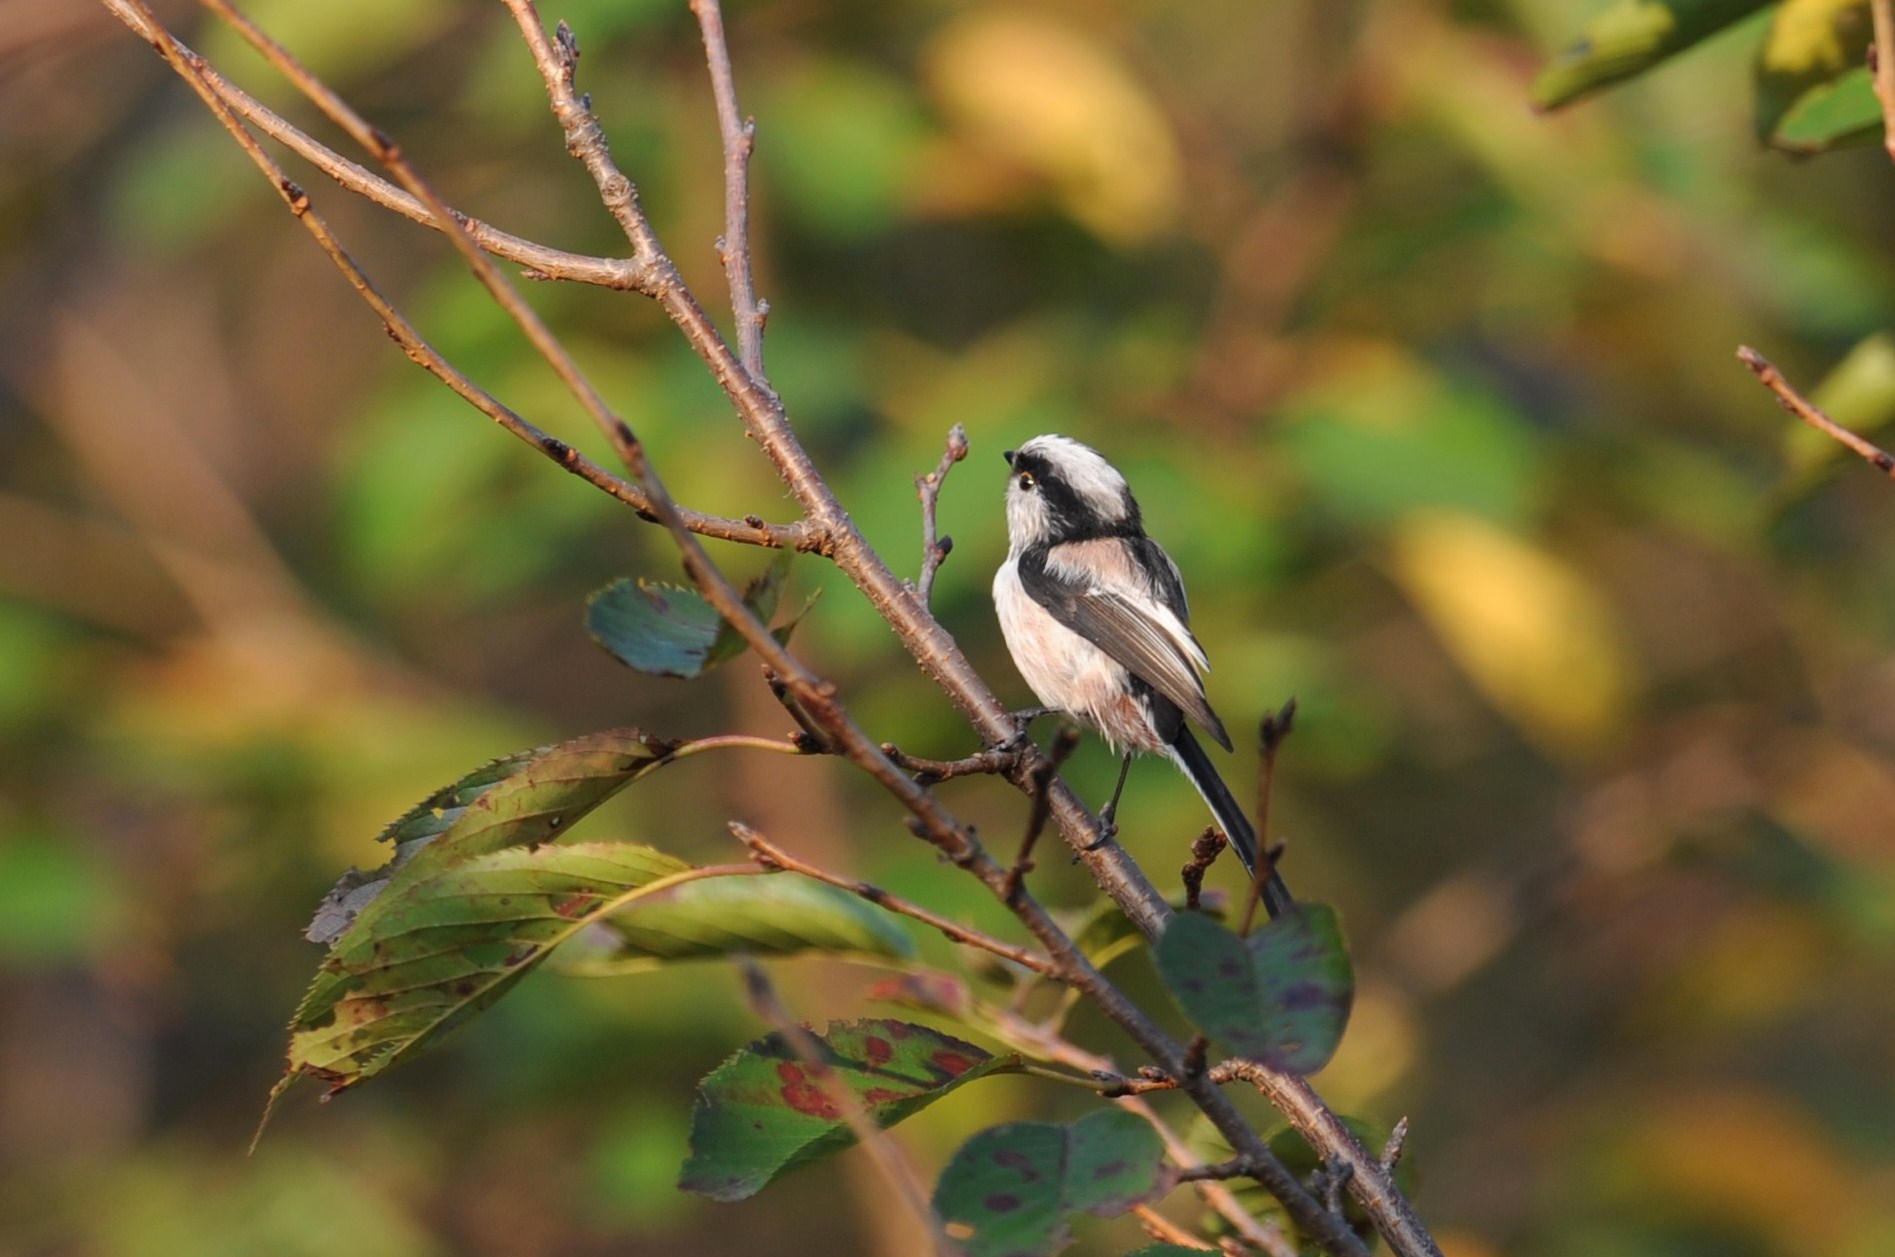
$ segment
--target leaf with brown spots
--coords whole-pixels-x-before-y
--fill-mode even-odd
[[[327,1084],[332,1093],[361,1082],[425,1046],[491,1004],[553,949],[583,928],[639,899],[704,874],[654,848],[618,842],[503,848],[404,881],[373,904],[333,947],[291,1028],[287,1071],[271,1099],[298,1076],[311,1076]]]
[[[853,1145],[855,1137],[833,1096],[836,1085],[854,1097],[877,1126],[890,1127],[973,1079],[1021,1068],[1018,1055],[999,1056],[925,1026],[886,1018],[834,1024],[818,1038],[830,1080],[829,1087],[779,1034],[771,1034],[736,1052],[701,1082],[694,1112],[689,1157],[681,1173],[681,1188],[725,1202],[747,1198],[788,1170]]]
[[[1067,1125],[1032,1122],[1011,1123],[982,1131],[964,1144],[944,1170],[934,1195],[934,1207],[967,1257],[1039,1257],[1058,1252],[1071,1242],[1068,1215],[1083,1212],[1110,1218],[1163,1195],[1176,1183],[1176,1171],[1165,1163],[1163,1143],[1149,1122],[1122,1109],[1105,1109]]]
[[[1330,1059],[1342,1036],[1353,1000],[1353,970],[1336,914],[1328,905],[1301,903],[1243,939],[1201,915],[1186,912],[1175,916],[1154,949],[1154,958],[1166,986],[1182,1010],[1217,1046],[1232,1054],[1300,1074],[1314,1073]]]
[[[388,864],[366,873],[351,868],[324,901],[305,934],[312,942],[335,943],[383,892],[434,873],[454,861],[511,846],[550,841],[618,791],[664,762],[671,745],[631,727],[590,734],[559,744],[520,752],[489,763],[435,792],[383,830],[377,838],[394,848]]]

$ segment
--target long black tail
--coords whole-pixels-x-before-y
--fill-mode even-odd
[[[1254,875],[1257,858],[1257,841],[1253,826],[1245,810],[1230,793],[1205,751],[1188,728],[1182,728],[1173,744],[1176,762],[1204,799],[1247,871]],[[1293,905],[1293,899],[1279,874],[1272,869],[1263,887],[1262,900],[1270,916],[1275,917]]]

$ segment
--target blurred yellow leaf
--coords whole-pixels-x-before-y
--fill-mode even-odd
[[[1175,138],[1162,112],[1125,64],[1081,31],[1043,15],[996,9],[971,14],[949,24],[933,37],[924,54],[924,74],[938,105],[965,141],[1000,162],[1025,169],[1048,183],[1062,210],[1100,237],[1118,244],[1131,244],[1165,230],[1177,217],[1181,196],[1181,162]]]
[[[1667,1200],[1676,1208],[1764,1238],[1769,1251],[1801,1257],[1817,1257],[1842,1251],[1845,1237],[1860,1224],[1877,1191],[1844,1158],[1823,1129],[1781,1097],[1760,1092],[1708,1091],[1646,1096],[1617,1167],[1641,1198]]]
[[[1452,510],[1422,509],[1402,517],[1395,529],[1395,575],[1457,662],[1484,696],[1530,735],[1564,749],[1596,742],[1618,719],[1626,697],[1627,667],[1609,609],[1593,588],[1565,562],[1477,517]]]
[[[1820,69],[1835,73],[1847,65],[1858,39],[1866,35],[1866,0],[1783,0],[1772,18],[1770,30],[1759,50],[1760,65],[1773,72],[1800,73]],[[1845,28],[1852,37],[1846,48],[1843,36]]]

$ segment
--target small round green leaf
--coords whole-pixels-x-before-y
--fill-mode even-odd
[[[622,662],[637,671],[686,679],[695,678],[746,649],[743,637],[698,592],[675,585],[620,579],[591,595],[585,620],[591,636]],[[743,601],[765,624],[775,615],[792,555],[785,551],[743,591]],[[772,631],[779,641],[785,641],[808,608],[807,604],[787,622]]]
[[[1037,1257],[1058,1252],[1072,1241],[1066,1218],[1079,1211],[1110,1218],[1164,1194],[1176,1183],[1175,1171],[1165,1164],[1163,1143],[1148,1121],[1120,1109],[1105,1109],[1066,1126],[1034,1122],[1011,1123],[980,1132],[961,1147],[943,1173],[934,1196],[935,1208],[968,1257]]]
[[[1155,961],[1168,990],[1192,1022],[1226,1052],[1300,1074],[1314,1073],[1328,1061],[1342,1037],[1354,995],[1352,968],[1336,914],[1329,906],[1305,903],[1263,925],[1245,940],[1200,914],[1182,913],[1173,919],[1155,949]]]

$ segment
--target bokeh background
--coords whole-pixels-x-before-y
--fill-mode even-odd
[[[760,120],[755,212],[771,371],[805,440],[872,540],[904,571],[920,551],[912,481],[958,421],[974,442],[940,509],[954,542],[936,608],[1003,693],[1023,704],[985,593],[1003,546],[998,451],[1047,429],[1088,439],[1124,466],[1192,588],[1215,701],[1235,728],[1297,695],[1277,807],[1296,887],[1342,907],[1362,975],[1355,1025],[1320,1087],[1345,1112],[1412,1119],[1420,1205],[1452,1254],[1870,1256],[1895,1248],[1895,487],[1798,430],[1731,356],[1748,341],[1814,386],[1859,424],[1888,418],[1895,377],[1895,167],[1873,146],[1797,164],[1755,146],[1748,81],[1755,21],[1632,86],[1549,119],[1525,106],[1533,68],[1598,7],[1589,0],[1058,0],[1026,4],[735,2],[728,13],[744,106]],[[761,1028],[717,965],[595,984],[542,973],[438,1050],[325,1107],[295,1100],[246,1157],[291,1010],[319,955],[298,932],[340,869],[379,861],[371,836],[416,799],[486,758],[615,723],[676,735],[787,727],[747,662],[690,685],[630,674],[585,638],[583,596],[617,575],[676,576],[662,537],[464,408],[404,360],[185,87],[103,10],[65,0],[4,0],[0,30],[0,1255],[62,1257],[910,1252],[907,1224],[859,1156],[832,1160],[735,1207],[677,1193],[693,1081]],[[456,205],[518,233],[605,254],[620,244],[545,113],[543,92],[501,6],[434,0],[270,0],[249,10],[402,142]],[[725,817],[997,930],[1009,925],[907,835],[891,806],[838,766],[761,756],[694,761],[633,790],[588,825],[702,859],[732,858]],[[682,0],[560,0],[586,51],[580,74],[672,252],[710,307],[721,307],[719,152],[697,34]],[[640,431],[682,500],[785,519],[791,506],[679,338],[639,297],[544,285],[529,291]],[[609,462],[585,424],[436,238],[308,178],[321,209],[435,343],[513,406]],[[971,738],[867,608],[813,559],[792,580],[826,592],[797,638],[876,736],[945,756]],[[902,1131],[927,1169],[983,1124],[1077,1108],[1046,1084],[1002,1080],[963,1092]],[[1123,838],[1166,886],[1203,818],[1163,764],[1135,773]],[[805,1017],[857,1013],[865,969],[801,960],[773,968]],[[169,3],[185,37],[259,94],[331,135],[229,37]],[[1019,797],[982,781],[944,791],[991,835],[1023,823]],[[1094,892],[1059,860],[1035,876],[1049,901],[1082,909]],[[1069,771],[1093,797],[1109,789],[1112,762],[1090,742]],[[1136,1232],[1089,1223],[1082,1253],[1126,1252]],[[762,556],[719,550],[740,575]]]

